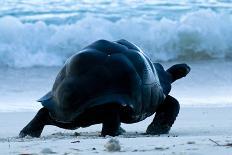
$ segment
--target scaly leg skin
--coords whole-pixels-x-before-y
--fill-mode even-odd
[[[174,123],[179,112],[180,107],[179,103],[176,99],[169,95],[168,95],[165,100],[164,103],[161,104],[160,107],[158,107],[155,117],[152,122],[148,127],[146,131],[147,134],[156,135],[164,134],[168,134],[171,128]]]
[[[33,137],[38,137],[40,136],[45,125],[46,125],[49,118],[49,113],[47,109],[45,108],[41,108],[33,119],[20,131],[19,137],[22,137],[20,138],[27,136],[27,135]]]

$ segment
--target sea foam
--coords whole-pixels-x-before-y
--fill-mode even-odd
[[[0,17],[0,66],[19,67],[48,66],[61,66],[67,58],[80,50],[87,45],[99,39],[105,39],[114,41],[122,38],[134,43],[143,49],[150,57],[154,61],[186,60],[231,58],[232,50],[232,15],[223,13],[215,12],[211,10],[200,10],[186,14],[177,19],[163,18],[159,20],[148,20],[142,17],[134,18],[126,18],[115,21],[108,20],[104,18],[96,17],[90,15],[83,18],[74,23],[58,25],[54,24],[47,24],[41,20],[34,23],[24,22],[17,18],[10,16]]]

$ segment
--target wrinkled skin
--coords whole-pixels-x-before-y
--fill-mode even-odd
[[[34,118],[20,133],[20,138],[28,135],[39,138],[45,125],[53,125],[67,129],[75,129],[81,127],[86,127],[95,124],[103,123],[101,135],[107,135],[116,136],[125,132],[120,126],[120,122],[127,123],[135,123],[141,121],[155,113],[156,113],[154,120],[148,127],[146,133],[155,135],[168,133],[176,118],[180,109],[178,101],[173,97],[168,95],[171,89],[171,83],[187,75],[191,68],[185,64],[176,64],[165,71],[161,64],[157,63],[152,63],[148,57],[135,45],[125,40],[121,40],[114,42],[104,40],[100,40],[93,43],[68,59],[58,75],[53,86],[52,90],[39,100],[43,106]]]

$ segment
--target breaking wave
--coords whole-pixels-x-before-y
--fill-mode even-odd
[[[217,59],[232,58],[232,14],[219,13],[209,10],[201,10],[186,14],[175,20],[173,19],[163,18],[159,20],[148,20],[142,17],[134,18],[126,18],[115,21],[111,21],[100,17],[87,16],[71,24],[55,25],[57,24],[46,24],[45,22],[39,21],[32,23],[19,21],[19,19],[11,16],[1,17],[0,20],[0,66],[19,67],[48,66],[61,66],[67,58],[92,42],[101,39],[113,40],[126,39],[134,43],[143,49],[150,57],[154,61],[188,60],[209,59]]]

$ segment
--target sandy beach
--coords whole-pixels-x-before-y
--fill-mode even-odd
[[[88,155],[97,154],[152,155],[232,155],[232,43],[232,2],[228,0],[216,0],[212,1],[200,0],[195,1],[151,0],[144,1],[132,0],[94,0],[64,0],[42,0],[38,1],[24,0],[5,0],[1,2],[0,13],[0,155],[39,155],[43,154],[66,155],[84,154]],[[40,138],[27,137],[23,138],[17,137],[20,131],[34,116],[42,106],[36,101],[52,89],[55,78],[65,62],[71,56],[98,39],[113,41],[125,39],[142,49],[152,62],[160,62],[166,70],[176,63],[187,63],[191,68],[191,72],[184,78],[173,83],[170,95],[176,98],[181,106],[180,113],[169,134],[165,135],[155,136],[145,134],[146,129],[152,120],[154,115],[141,122],[134,124],[121,124],[127,133],[116,137],[100,137],[101,125],[97,125],[86,128],[82,128],[75,130],[66,130],[51,126],[46,126]]]
[[[182,108],[178,118],[172,129],[168,135],[155,136],[145,135],[145,131],[153,116],[139,123],[133,124],[122,124],[122,126],[127,132],[123,135],[114,138],[119,141],[120,149],[112,154],[176,154],[180,155],[184,154],[199,155],[209,154],[222,155],[227,155],[232,154],[232,148],[229,143],[232,143],[232,114],[231,116],[232,107],[185,107]],[[50,126],[46,126],[40,138],[33,138],[29,137],[23,138],[18,138],[17,136],[21,128],[32,118],[35,113],[31,112],[17,112],[15,113],[0,113],[1,120],[0,121],[0,154],[58,154],[62,155],[67,154],[107,154],[112,153],[106,146],[106,145],[112,137],[100,137],[101,125],[97,125],[86,128],[81,128],[73,131],[69,130],[65,130]]]

